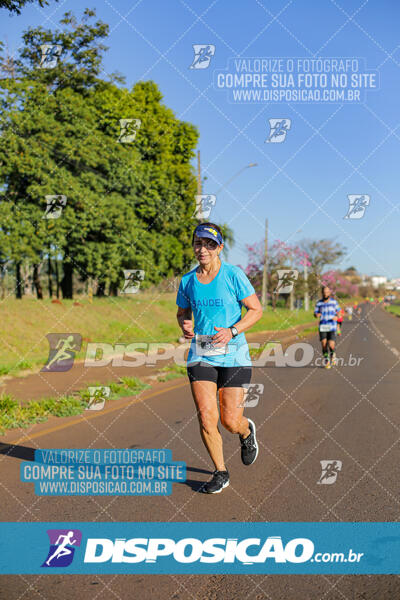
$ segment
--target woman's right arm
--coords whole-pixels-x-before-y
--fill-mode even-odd
[[[190,307],[186,308],[178,307],[177,318],[179,325],[183,332],[185,338],[190,339],[194,337],[192,318],[192,310]]]

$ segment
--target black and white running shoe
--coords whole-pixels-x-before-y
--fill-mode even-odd
[[[248,418],[250,433],[245,439],[240,435],[239,435],[241,446],[241,458],[244,465],[250,465],[256,460],[258,453],[258,446],[256,438],[256,427],[253,421]]]
[[[202,489],[204,493],[214,494],[215,493],[220,493],[223,489],[229,485],[229,475],[228,471],[221,471],[215,470],[212,479],[203,486]]]

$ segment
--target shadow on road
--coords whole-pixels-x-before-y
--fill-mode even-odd
[[[203,493],[202,489],[206,481],[201,481],[188,479],[185,481],[179,482],[175,482],[189,487],[195,492]],[[213,471],[192,467],[186,467],[186,471],[189,472],[203,473],[211,476]]]
[[[202,489],[207,481],[200,481],[187,479],[186,481],[178,481],[173,483],[178,483],[182,485],[185,485],[191,488],[193,492],[203,493]]]
[[[0,454],[6,455],[24,460],[34,461],[34,448],[9,444],[0,443]]]

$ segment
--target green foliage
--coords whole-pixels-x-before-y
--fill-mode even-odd
[[[385,307],[385,309],[389,312],[399,317],[400,317],[400,306],[398,305],[390,305]]]
[[[81,414],[88,406],[90,395],[88,389],[84,389],[75,396],[61,396],[58,398],[46,398],[21,404],[9,394],[4,394],[0,396],[0,433],[4,433],[5,430],[21,427],[25,428],[35,423],[46,421],[49,416],[64,417]],[[103,385],[108,385],[111,389],[110,400],[123,396],[136,395],[150,386],[135,377],[130,378],[126,377],[121,379],[121,383],[97,384],[98,386]]]
[[[183,377],[187,375],[187,370],[185,366],[181,366],[173,363],[162,368],[160,374],[157,379],[158,381],[162,382],[174,379]]]
[[[23,45],[18,58],[13,62],[2,56],[2,70],[9,75],[0,81],[0,114],[2,121],[0,141],[0,260],[18,264],[39,264],[48,257],[63,259],[64,275],[62,285],[64,297],[72,297],[72,271],[77,273],[82,281],[93,278],[115,292],[124,285],[123,269],[144,269],[145,277],[142,288],[182,271],[193,260],[190,240],[196,183],[191,162],[199,134],[193,125],[179,120],[162,102],[162,95],[154,81],[138,82],[130,89],[121,86],[122,78],[116,74],[109,75],[107,82],[101,79],[103,54],[106,49],[103,43],[108,34],[108,25],[94,19],[96,11],[85,9],[81,23],[70,13],[66,13],[57,31],[40,27],[28,29],[23,36]],[[46,43],[57,44],[63,48],[56,67],[48,69],[40,68],[41,46]],[[68,199],[59,219],[45,219],[45,195],[64,195]],[[120,143],[120,119],[140,119],[141,125],[133,143]]]
[[[311,264],[311,269],[320,279],[324,267],[337,263],[342,258],[343,258],[346,252],[346,248],[341,244],[331,239],[312,240],[308,239],[305,239],[300,242],[300,246],[306,253]]]
[[[21,14],[21,10],[25,5],[29,3],[36,2],[42,7],[50,3],[46,0],[0,0],[0,8],[4,8],[8,10],[12,13]],[[59,0],[55,0],[56,2]]]
[[[264,350],[276,348],[277,344],[278,343],[272,342],[267,342],[265,343],[260,345],[259,348],[249,348],[249,354],[251,358],[252,359],[256,359],[260,357]]]

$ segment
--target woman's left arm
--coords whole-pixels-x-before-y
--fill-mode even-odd
[[[263,311],[261,304],[256,294],[253,294],[241,300],[242,304],[247,308],[247,311],[243,318],[236,323],[234,325],[238,332],[241,333],[248,329],[253,325],[261,318]],[[230,328],[213,327],[218,331],[213,337],[214,343],[224,345],[228,343],[232,338],[232,334]]]
[[[238,331],[239,334],[248,329],[258,321],[262,316],[263,311],[262,306],[256,294],[253,294],[245,298],[241,301],[243,305],[247,308],[247,311],[243,318],[234,325]]]

